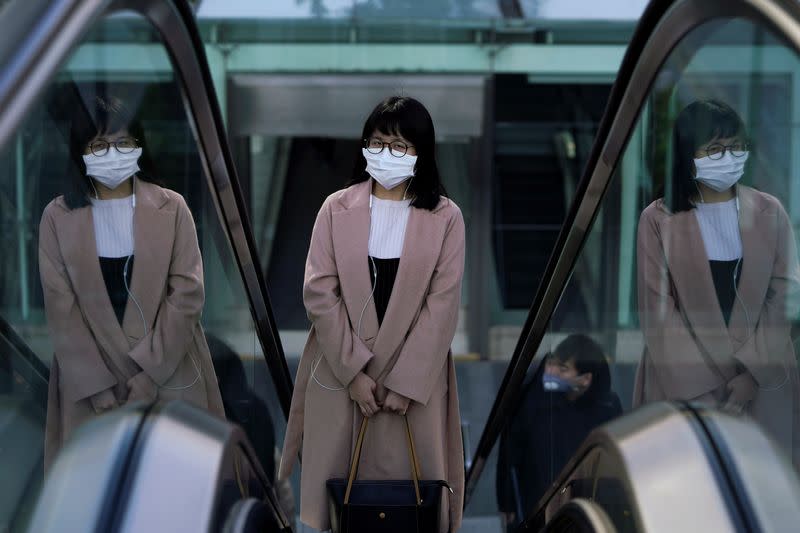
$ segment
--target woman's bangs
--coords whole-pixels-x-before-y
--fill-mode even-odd
[[[375,125],[372,131],[378,131],[385,135],[396,136],[400,136],[405,137],[402,133],[404,129],[401,126],[402,119],[401,114],[396,111],[387,110],[379,115],[376,119]]]

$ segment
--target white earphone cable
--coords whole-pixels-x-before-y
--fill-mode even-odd
[[[735,297],[742,307],[745,315],[747,336],[744,341],[746,343],[755,332],[755,326],[752,325],[749,313],[744,301],[741,297],[738,288],[738,283],[737,278],[741,271],[743,256],[738,259],[734,269],[733,278],[733,285]],[[789,372],[785,360],[781,360],[784,371],[784,380],[778,385],[771,387],[765,387],[759,384],[759,390],[772,391],[782,388],[789,381]],[[736,202],[737,219],[740,219],[740,207],[738,194],[737,190]]]
[[[378,272],[374,260],[372,256],[368,256],[372,267],[373,279],[372,289],[363,306],[357,323],[357,327],[356,336],[360,337],[362,321],[365,311],[370,301],[373,297],[377,286]],[[316,376],[316,371],[324,355],[320,353],[315,361],[312,362],[311,377],[317,384],[324,389],[331,391],[341,391],[345,389],[345,387],[330,387],[320,382]],[[369,204],[371,215],[372,199],[371,194]]]
[[[129,297],[135,305],[139,313],[143,325],[144,337],[148,336],[149,330],[142,308],[130,289],[128,279],[128,274],[130,261],[133,255],[129,255],[125,263],[123,270],[123,278],[126,291]],[[159,389],[170,390],[185,390],[190,388],[198,383],[202,376],[202,372],[195,358],[190,354],[188,354],[194,366],[196,373],[195,379],[190,384],[181,386],[163,386],[159,385]],[[136,184],[135,177],[131,177],[133,190],[132,197],[133,219],[135,222],[136,194]],[[134,223],[132,220],[132,226],[135,236],[135,230]]]

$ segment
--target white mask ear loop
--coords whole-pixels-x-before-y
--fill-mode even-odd
[[[93,190],[95,195],[95,199],[99,199],[99,195],[95,185],[94,184],[94,180],[90,177],[87,176],[88,179],[91,186]]]
[[[411,176],[411,177],[408,182],[404,191],[403,198],[401,199],[406,200],[406,195],[410,187],[411,183],[413,180],[414,176]]]
[[[701,203],[705,203],[703,195],[698,183],[695,178],[694,182],[697,190],[700,197]],[[738,211],[738,203],[737,204],[737,213]],[[737,201],[738,202],[738,198]]]

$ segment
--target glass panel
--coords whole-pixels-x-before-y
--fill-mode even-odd
[[[798,375],[795,345],[800,284],[796,239],[800,212],[798,169],[800,63],[796,54],[765,30],[741,19],[712,22],[694,30],[670,56],[650,93],[569,280],[529,376],[518,411],[499,447],[511,457],[506,464],[518,468],[522,508],[530,510],[592,428],[638,405],[658,400],[690,400],[752,418],[781,445],[788,459],[799,465]],[[501,508],[511,509],[512,499],[500,495]],[[502,468],[501,479],[511,470]]]
[[[494,37],[472,31],[473,26],[441,17],[427,21],[363,22],[332,30],[328,23],[250,21],[203,22],[210,61],[227,119],[233,150],[289,368],[296,377],[311,325],[303,300],[305,266],[316,216],[327,196],[345,187],[356,163],[362,163],[362,128],[369,113],[383,99],[397,93],[418,99],[430,111],[436,132],[435,160],[447,193],[459,206],[465,222],[467,251],[458,321],[452,344],[457,376],[462,427],[468,458],[472,457],[573,194],[608,97],[616,63],[603,74],[548,77],[535,67],[508,63],[501,66],[488,60],[486,40]],[[490,531],[500,527],[492,482],[479,486],[466,520],[470,527]],[[533,58],[544,48],[531,43],[530,35],[517,32],[496,38],[525,40],[514,57]],[[370,291],[357,296],[348,318],[355,329]],[[449,30],[416,39],[427,28]],[[494,477],[494,464],[485,473],[486,480]],[[550,57],[547,69],[562,63]],[[365,285],[370,271],[362,270]],[[396,68],[386,62],[399,60]]]
[[[41,481],[42,469],[81,424],[106,410],[137,400],[186,400],[226,416],[244,428],[271,479],[275,477],[276,451],[284,432],[284,420],[257,340],[246,293],[200,159],[194,125],[185,108],[177,78],[166,50],[138,16],[128,14],[99,22],[73,54],[7,145],[0,148],[0,219],[4,253],[0,261],[0,339],[8,341],[0,345],[0,431],[15,435],[3,443],[25,440],[25,446],[4,446],[0,456],[3,485],[0,495],[0,530],[22,530],[25,518],[21,514]],[[136,46],[103,37],[130,23],[130,37],[143,39]],[[52,393],[48,403],[44,380],[49,366]],[[44,409],[49,423],[46,447]]]
[[[573,20],[590,19],[607,21],[612,20],[638,20],[647,5],[648,0],[607,0],[601,3],[590,0],[561,0],[557,1],[537,0],[520,0],[520,4],[525,17],[533,19]]]
[[[496,18],[502,16],[496,0],[425,0],[403,1],[349,0],[274,0],[270,2],[253,2],[249,0],[224,1],[220,0],[203,0],[198,11],[198,16],[208,18],[299,18],[318,17],[341,18],[360,17],[371,18],[378,17],[437,18],[444,17],[467,18]]]

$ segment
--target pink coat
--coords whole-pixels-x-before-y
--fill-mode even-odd
[[[139,310],[129,298],[121,327],[112,308],[98,260],[91,207],[69,210],[60,196],[45,208],[40,222],[39,263],[48,327],[56,350],[50,374],[44,464],[49,465],[58,450],[75,428],[95,414],[90,402],[90,396],[111,388],[120,406],[126,402],[128,394],[127,381],[137,375],[152,385],[152,399],[184,399],[224,417],[219,387],[200,322],[204,302],[203,269],[193,218],[184,200],[178,193],[137,180],[134,231],[135,256],[130,289],[140,305],[149,329],[146,337]],[[192,383],[198,375],[192,357],[200,367],[202,379],[189,389],[177,390],[159,387],[181,387]]]
[[[348,393],[347,384],[362,370],[386,388],[379,391],[380,401],[390,389],[412,400],[408,412],[424,479],[445,479],[452,485],[455,495],[443,496],[443,531],[456,531],[461,523],[464,483],[464,469],[456,379],[450,348],[457,324],[464,264],[465,232],[462,214],[454,202],[444,197],[433,211],[411,208],[398,273],[384,320],[379,330],[375,306],[372,300],[367,251],[370,221],[369,202],[370,180],[330,195],[321,207],[313,230],[306,267],[303,296],[312,327],[299,365],[279,474],[280,479],[289,476],[302,447],[301,496],[301,521],[321,531],[330,528],[325,485],[327,478],[345,477],[361,415]],[[394,414],[380,413],[371,418],[359,471],[359,479],[410,479],[410,467],[401,418]],[[369,300],[362,319],[360,337],[355,332],[364,304]],[[317,364],[313,378],[311,364]]]
[[[720,309],[695,211],[670,213],[661,199],[644,209],[639,222],[637,248],[638,272],[638,311],[647,347],[637,374],[634,404],[669,399],[721,401],[726,395],[725,384],[744,367],[761,386],[749,412],[800,466],[800,384],[790,329],[800,307],[800,270],[794,236],[788,216],[778,199],[747,187],[739,186],[740,228],[743,250],[743,262],[738,288],[739,295],[727,327]]]

